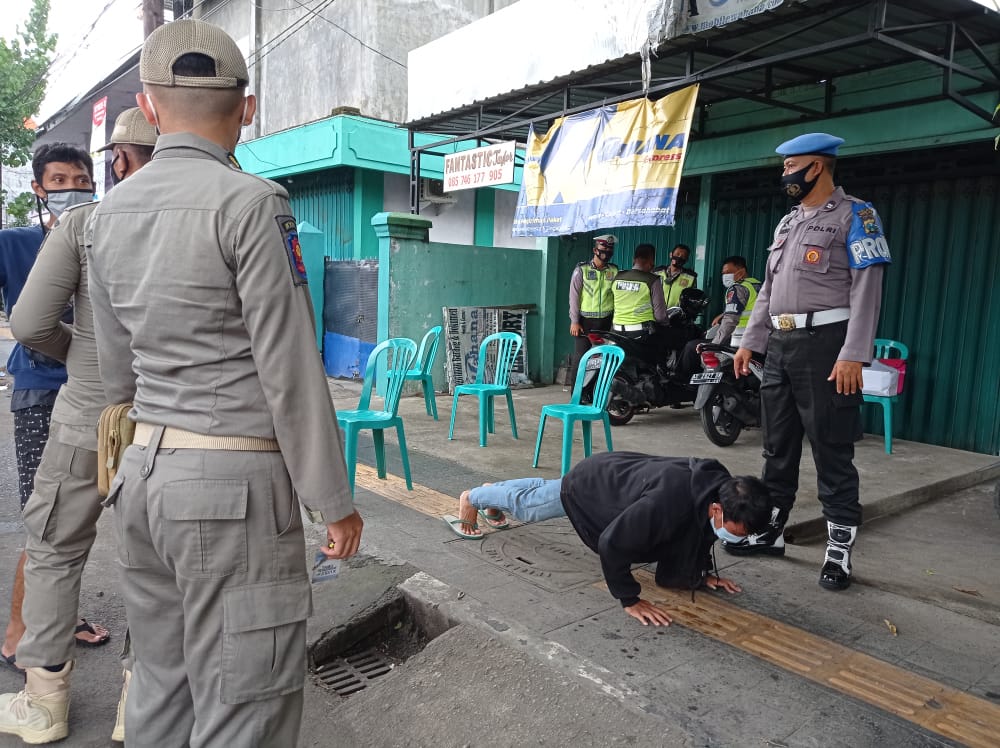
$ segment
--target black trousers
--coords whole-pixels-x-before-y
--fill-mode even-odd
[[[855,442],[862,437],[860,407],[863,399],[860,391],[852,395],[837,394],[835,383],[827,381],[845,339],[847,321],[814,328],[772,332],[769,338],[761,392],[762,421],[765,464],[762,477],[784,519],[794,503],[798,486],[803,434],[809,437],[817,473],[818,493],[826,519],[835,523],[853,526],[861,525],[862,513],[859,497],[859,477],[853,462]]]
[[[576,337],[574,343],[575,347],[571,365],[569,386],[574,386],[576,375],[580,360],[583,356],[592,346],[587,334],[592,331],[607,331],[611,329],[612,315],[606,317],[598,318],[589,318],[585,317],[581,318],[581,325],[584,333]]]

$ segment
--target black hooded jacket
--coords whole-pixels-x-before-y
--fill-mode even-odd
[[[625,608],[639,601],[640,586],[631,573],[630,565],[657,562],[656,581],[659,586],[692,589],[699,585],[710,564],[709,553],[716,536],[709,526],[708,506],[717,499],[719,487],[732,476],[717,460],[653,456],[632,452],[614,452],[595,455],[579,463],[562,479],[561,499],[567,515],[583,542],[600,555],[603,572],[610,592]]]

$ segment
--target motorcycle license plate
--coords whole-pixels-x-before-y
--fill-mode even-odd
[[[720,370],[711,370],[698,373],[693,375],[690,381],[690,385],[714,384],[720,382],[723,377],[723,372]]]
[[[601,357],[595,355],[588,360],[585,366],[585,371],[598,371],[601,367]]]

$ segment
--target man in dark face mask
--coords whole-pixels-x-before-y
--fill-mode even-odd
[[[692,269],[688,269],[686,266],[690,259],[690,248],[684,244],[677,244],[670,253],[670,264],[654,268],[653,272],[660,276],[665,302],[667,308],[679,306],[680,296],[685,288],[697,288],[697,273]]]
[[[723,548],[735,555],[784,555],[783,529],[797,494],[803,435],[809,436],[818,479],[818,491],[828,528],[828,546],[818,583],[826,589],[843,590],[851,584],[851,554],[862,516],[858,473],[853,463],[854,444],[861,436],[862,368],[871,362],[881,300],[882,276],[890,256],[879,218],[872,204],[847,194],[833,182],[833,171],[842,138],[824,133],[808,133],[781,144],[775,151],[784,158],[780,189],[797,203],[775,229],[765,276],[734,363],[736,377],[749,375],[750,352],[767,353],[760,393],[765,464],[762,477],[774,500],[772,523],[767,532],[751,535],[740,542],[723,542]]]
[[[54,143],[41,146],[35,153],[32,161],[33,173],[32,189],[35,194],[40,223],[46,232],[64,211],[72,206],[94,201],[93,176],[93,160],[83,148],[64,143]],[[48,213],[47,221],[43,219],[43,207]]]
[[[580,359],[591,346],[586,333],[595,330],[608,330],[612,321],[613,309],[612,284],[620,268],[611,262],[616,246],[616,236],[609,234],[595,236],[591,259],[577,265],[571,278],[569,297],[570,334],[574,337],[574,353],[571,363],[569,386],[575,385],[575,377]]]

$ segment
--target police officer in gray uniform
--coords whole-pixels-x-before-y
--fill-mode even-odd
[[[862,517],[858,474],[853,462],[855,441],[861,438],[862,367],[870,364],[880,308],[883,271],[891,256],[874,206],[847,194],[832,181],[836,156],[843,139],[823,133],[809,133],[783,143],[775,151],[784,157],[782,190],[798,204],[779,223],[770,247],[765,279],[734,362],[736,376],[748,376],[751,351],[767,354],[761,389],[762,419],[765,463],[762,477],[776,503],[771,525],[767,532],[750,536],[739,543],[723,543],[728,552],[739,555],[784,553],[783,529],[797,492],[803,433],[809,437],[818,478],[818,493],[828,525],[828,544],[819,582],[825,589],[847,589],[851,580],[851,552]]]
[[[46,238],[11,317],[11,330],[20,343],[66,363],[68,378],[54,404],[50,434],[35,479],[35,487],[25,518],[27,563],[25,569],[26,596],[23,609],[26,631],[17,648],[17,662],[26,669],[26,688],[20,695],[0,695],[0,732],[16,734],[32,743],[53,741],[68,735],[68,678],[73,666],[74,632],[83,569],[96,536],[96,524],[102,509],[97,491],[97,422],[106,402],[98,367],[85,249],[86,227],[98,203],[91,202],[66,210]],[[150,159],[157,134],[138,108],[131,108],[117,118],[110,142],[100,150],[116,149],[111,171],[116,182],[135,172]],[[75,313],[72,327],[60,321],[66,307],[71,301]],[[124,740],[119,725],[113,739]],[[16,699],[23,702],[21,709],[13,707]]]
[[[306,661],[305,638],[311,598],[299,504],[328,524],[327,556],[343,559],[357,552],[363,523],[353,507],[340,436],[314,334],[314,320],[296,228],[283,187],[240,171],[231,152],[255,112],[255,97],[244,95],[249,73],[237,45],[220,28],[198,20],[181,20],[162,26],[148,37],[141,52],[139,106],[161,134],[151,163],[105,199],[94,216],[90,282],[101,372],[110,402],[132,401],[137,434],[111,487],[107,503],[114,504],[126,610],[130,623],[135,662],[125,721],[127,746],[295,746],[299,732]]]

